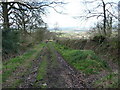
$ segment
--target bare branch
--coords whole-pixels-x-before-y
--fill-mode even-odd
[[[118,17],[114,15],[107,9],[106,10],[107,12],[115,18],[118,19]]]

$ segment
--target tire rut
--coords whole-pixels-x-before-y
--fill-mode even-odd
[[[70,81],[72,82],[69,82],[68,87],[75,88],[86,88],[89,86],[85,86],[88,84],[84,81],[85,77],[84,79],[84,74],[81,73],[76,70],[67,63],[57,51],[56,54],[58,58],[58,62],[61,63],[62,68],[63,66],[64,72],[63,70],[64,73],[63,74],[66,81],[68,81],[68,80]],[[70,79],[71,80],[69,80],[69,79]],[[70,85],[71,85],[71,86],[70,87]]]
[[[51,68],[52,63],[51,65],[51,59],[49,59],[49,65],[48,65],[49,67],[47,73],[48,85],[49,89],[50,87],[65,88],[87,88],[86,83],[84,80],[85,79],[83,74],[77,71],[68,64],[62,57],[54,48],[51,44],[50,47],[50,51],[57,57],[55,58],[57,62],[56,64],[58,65],[55,67],[53,67]],[[49,55],[51,54],[49,51]],[[50,55],[49,58],[51,58]]]
[[[37,88],[41,87],[41,86],[43,82],[45,83],[47,88],[86,88],[88,87],[85,81],[84,74],[83,74],[79,72],[69,65],[55,49],[52,45],[48,43],[48,46],[43,48],[42,52],[38,59],[32,61],[32,65],[30,69],[29,67],[27,74],[23,75],[21,78],[23,82],[17,87],[22,88],[36,88],[35,85],[36,81],[38,84]],[[37,81],[36,76],[37,78],[37,73],[39,69],[38,70],[40,63],[41,65],[42,57],[40,56],[46,56],[47,66],[46,74],[43,80],[39,81]]]
[[[26,75],[22,76],[22,81],[23,81],[19,86],[19,88],[33,88],[36,81],[37,81],[36,78],[39,66],[41,62],[41,58],[42,60],[41,56],[45,53],[43,52],[42,52],[43,50],[44,51],[45,48],[43,48],[42,51],[40,51],[43,53],[40,53],[42,54],[38,56],[38,58],[32,61],[32,65],[30,69],[28,69],[28,71]]]

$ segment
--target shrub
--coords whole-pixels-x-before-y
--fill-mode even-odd
[[[17,31],[10,29],[12,30],[2,30],[2,44],[3,52],[2,50],[3,56],[5,54],[12,53],[16,53],[18,51],[19,45],[19,31]]]
[[[96,42],[100,44],[105,41],[106,37],[102,35],[98,35],[100,36],[94,36],[92,40],[92,41]]]

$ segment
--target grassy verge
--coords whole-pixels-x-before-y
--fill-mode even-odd
[[[55,54],[55,50],[51,42],[49,42],[47,46],[50,54],[51,56],[51,67],[57,67],[58,65],[57,59],[55,58],[57,58]]]
[[[97,88],[118,88],[118,73],[112,73],[102,78],[101,79],[94,82],[93,86]]]
[[[41,50],[41,48],[46,44],[43,43],[38,45],[37,45],[33,47],[34,48],[30,50],[24,54],[15,58],[13,58],[8,61],[4,63],[3,64],[3,71],[2,78],[4,83],[8,78],[10,76],[11,76],[14,71],[20,67],[22,67],[26,68],[30,66],[32,64],[30,62],[37,57],[39,53]]]
[[[43,80],[44,76],[45,76],[47,67],[47,63],[46,58],[48,57],[44,56],[41,63],[40,64],[38,71],[37,78],[37,80]]]
[[[94,74],[96,74],[105,69],[106,69],[110,68],[108,67],[106,62],[102,60],[98,57],[96,55],[92,50],[77,50],[71,49],[62,45],[54,43],[53,43],[56,49],[60,52],[63,57],[67,62],[78,70],[80,70],[87,75]]]
[[[46,56],[43,56],[41,60],[42,60],[39,67],[36,79],[36,80],[39,81],[34,84],[34,88],[35,87],[47,88],[45,87],[47,86],[44,80],[45,76],[46,76],[47,66],[48,65],[47,58]]]

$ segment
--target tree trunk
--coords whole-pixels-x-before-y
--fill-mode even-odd
[[[3,28],[5,29],[9,29],[9,24],[8,11],[8,3],[4,2],[2,2],[3,17],[4,21],[3,22]]]
[[[110,23],[109,28],[109,36],[111,36],[112,32],[112,17],[110,17],[110,20],[109,25]]]
[[[106,12],[105,8],[106,10],[106,6],[103,0],[102,0],[103,6],[104,17],[103,24],[104,24],[103,27],[104,34],[106,37],[107,32],[106,34]]]

